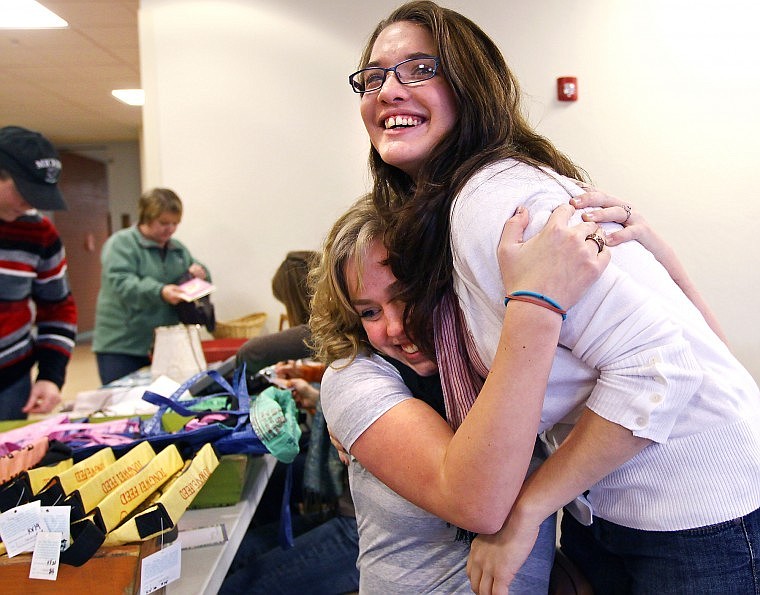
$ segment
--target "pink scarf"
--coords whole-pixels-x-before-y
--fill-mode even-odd
[[[434,312],[435,346],[441,380],[448,423],[456,431],[475,401],[483,385],[488,371],[478,354],[473,340],[468,330],[456,297],[453,291],[448,291]]]

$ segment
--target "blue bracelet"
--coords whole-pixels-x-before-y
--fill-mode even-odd
[[[554,310],[561,315],[563,322],[567,317],[566,310],[559,305],[556,301],[542,294],[531,291],[522,290],[518,291],[515,291],[505,297],[504,302],[505,308],[510,299],[522,296],[534,298],[542,301],[549,305],[550,309]]]
[[[535,297],[542,300],[561,310],[565,310],[557,302],[548,297],[543,295],[536,292],[528,291],[515,291],[510,295],[521,296],[519,295]]]

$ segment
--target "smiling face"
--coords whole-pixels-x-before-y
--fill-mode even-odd
[[[371,345],[377,350],[407,365],[421,376],[429,376],[437,373],[437,364],[421,353],[415,344],[410,341],[404,331],[403,318],[404,304],[392,298],[392,287],[396,280],[389,267],[383,264],[387,257],[387,252],[381,241],[374,240],[364,260],[361,286],[355,259],[349,259],[346,266],[345,273],[349,291],[349,298],[360,319]]]
[[[399,83],[394,73],[388,73],[382,88],[378,91],[366,93],[360,99],[360,111],[372,144],[385,162],[400,169],[414,179],[434,148],[452,129],[458,117],[453,90],[439,69],[438,73],[432,79],[405,85]],[[378,66],[389,68],[409,58],[436,55],[436,47],[431,34],[424,26],[407,21],[390,24],[379,35],[373,46],[368,66]]]

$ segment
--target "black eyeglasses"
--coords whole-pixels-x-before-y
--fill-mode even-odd
[[[382,87],[389,72],[394,72],[399,83],[404,84],[416,83],[433,78],[436,74],[439,63],[439,57],[420,57],[405,60],[390,68],[370,67],[359,70],[349,76],[349,82],[354,92],[362,94],[377,91]]]

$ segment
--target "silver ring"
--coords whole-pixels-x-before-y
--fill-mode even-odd
[[[632,207],[628,204],[623,204],[622,207],[625,211],[626,212],[626,216],[624,220],[620,222],[620,223],[624,225],[629,219],[631,215]]]
[[[593,240],[596,244],[598,249],[598,253],[601,253],[605,245],[605,241],[603,236],[596,232],[593,233],[586,236],[585,240]]]

